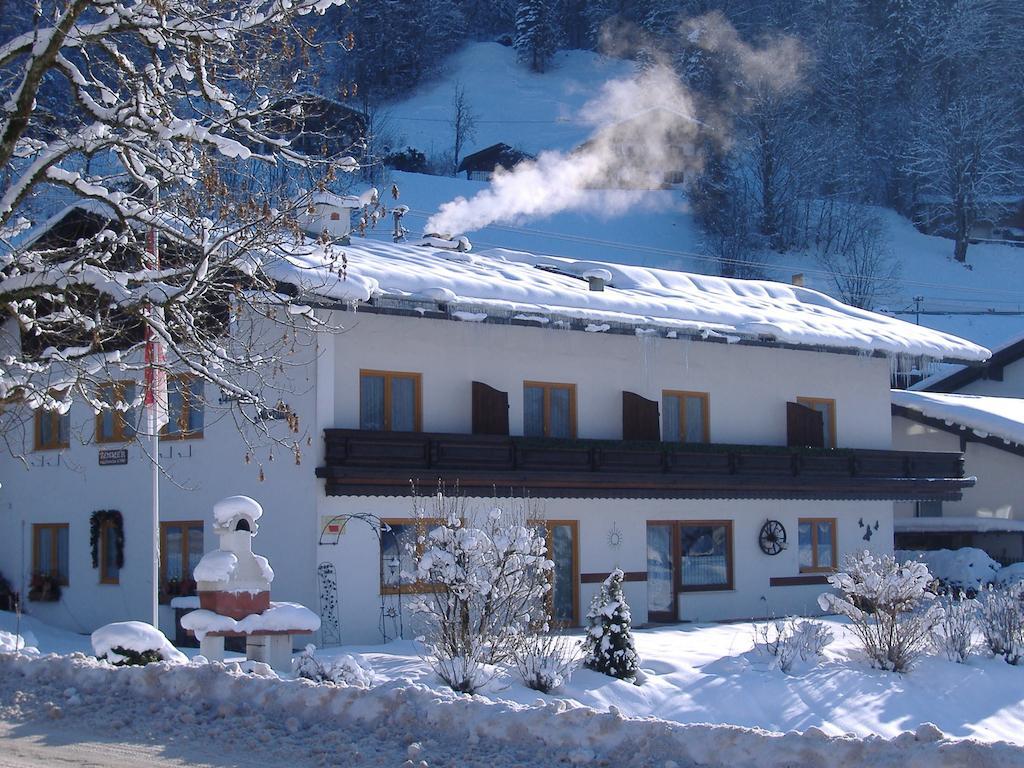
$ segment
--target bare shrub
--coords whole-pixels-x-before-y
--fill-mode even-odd
[[[900,564],[890,555],[878,555],[866,550],[846,557],[843,570],[828,577],[828,581],[840,594],[824,593],[818,597],[819,606],[825,611],[844,615],[850,619],[850,626],[873,666],[897,672],[906,672],[928,646],[932,629],[941,620],[941,608],[931,603],[935,596],[926,589],[933,578],[923,563],[910,561]]]
[[[582,646],[578,640],[559,634],[538,632],[526,635],[518,646],[514,658],[516,667],[526,686],[543,693],[549,693],[568,681],[582,658]]]
[[[759,651],[773,657],[775,665],[786,674],[790,673],[798,660],[805,663],[813,663],[823,655],[823,650],[833,641],[833,634],[824,624],[812,620],[790,617],[755,626],[755,647]]]
[[[965,598],[963,591],[943,597],[940,604],[942,613],[932,633],[932,643],[936,650],[942,653],[951,661],[965,663],[973,649],[973,634],[975,626],[978,606],[974,599]]]
[[[988,587],[982,593],[979,600],[978,621],[988,649],[996,656],[1002,656],[1009,664],[1018,665],[1024,658],[1024,582],[1019,582],[1004,588]]]

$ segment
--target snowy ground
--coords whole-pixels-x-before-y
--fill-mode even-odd
[[[411,766],[529,766],[565,763],[626,766],[775,765],[1024,766],[1024,670],[979,655],[964,666],[929,657],[905,677],[873,670],[859,657],[839,621],[828,622],[837,636],[822,665],[788,677],[754,654],[750,624],[673,627],[635,632],[646,681],[640,688],[581,669],[557,696],[542,696],[503,674],[493,681],[485,695],[470,697],[449,692],[434,678],[409,643],[326,650],[323,654],[360,653],[379,677],[371,689],[322,685],[244,673],[237,665],[156,665],[117,671],[81,654],[38,658],[0,654],[0,760],[0,765],[44,765],[48,760],[97,765],[157,764],[398,766],[415,753]],[[37,637],[41,650],[87,650],[88,639],[28,620],[25,627]],[[11,630],[14,616],[0,613],[0,630]]]

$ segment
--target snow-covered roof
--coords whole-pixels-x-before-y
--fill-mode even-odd
[[[777,282],[732,279],[660,269],[540,255],[500,248],[471,253],[362,238],[345,247],[346,267],[342,276],[337,249],[331,252],[308,240],[296,245],[264,266],[277,280],[296,285],[312,296],[343,303],[358,303],[380,298],[437,301],[448,308],[503,317],[524,313],[558,319],[622,325],[673,333],[716,335],[732,341],[762,341],[818,348],[915,355],[967,362],[984,361],[989,355],[987,348],[947,334],[843,304],[817,291]],[[591,291],[584,276],[602,269],[611,275],[604,291]]]
[[[299,604],[287,602],[271,602],[270,608],[259,614],[251,614],[240,620],[225,616],[203,609],[192,611],[181,618],[181,625],[184,629],[193,631],[197,638],[202,639],[210,632],[256,634],[264,632],[290,632],[297,633],[318,631],[321,623],[320,617],[307,608]]]
[[[942,421],[951,426],[955,425],[970,430],[979,437],[996,437],[1008,443],[1024,444],[1024,399],[987,396],[892,390],[892,404],[918,412],[925,416]]]
[[[924,517],[896,518],[894,522],[894,529],[897,533],[960,532],[1024,532],[1024,521],[994,517],[958,516]]]

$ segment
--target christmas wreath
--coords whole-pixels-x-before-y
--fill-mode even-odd
[[[124,535],[122,514],[115,510],[104,510],[94,512],[90,519],[90,539],[92,562],[92,568],[99,568],[99,536],[103,525],[109,521],[115,529],[116,566],[120,569],[124,564]]]

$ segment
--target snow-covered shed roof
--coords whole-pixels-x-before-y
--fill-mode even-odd
[[[1004,441],[1024,446],[1024,399],[987,396],[892,390],[892,403],[949,425],[969,430],[979,437],[994,437]]]
[[[961,366],[934,374],[913,385],[911,389],[918,391],[943,392],[955,392],[977,380],[986,379],[1002,380],[1003,368],[1024,358],[1024,334],[1018,334],[993,350],[990,358],[982,366]]]
[[[361,238],[344,247],[346,269],[339,270],[339,253],[308,241],[295,245],[263,266],[277,280],[299,286],[305,294],[332,302],[357,303],[380,299],[438,302],[452,315],[476,319],[524,316],[560,320],[633,327],[639,332],[656,331],[671,336],[681,334],[859,352],[916,355],[963,362],[981,362],[990,355],[988,349],[957,337],[850,306],[812,290],[783,283],[733,279],[652,268],[532,254],[498,248],[474,253]],[[603,291],[592,291],[585,276],[602,269],[610,276]]]

